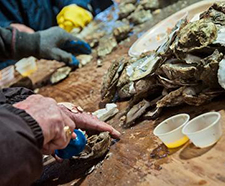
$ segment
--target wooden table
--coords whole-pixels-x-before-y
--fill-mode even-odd
[[[153,159],[150,155],[153,150],[162,143],[152,133],[155,126],[165,119],[173,115],[180,113],[188,113],[192,118],[202,113],[214,110],[220,112],[222,116],[222,120],[223,130],[225,130],[225,100],[222,96],[210,103],[199,107],[189,106],[185,105],[168,109],[164,109],[160,117],[153,121],[142,121],[138,123],[130,129],[123,129],[119,124],[119,119],[118,115],[108,122],[123,134],[120,141],[111,147],[108,158],[103,161],[103,163],[98,165],[91,174],[85,176],[85,172],[102,159],[90,162],[75,162],[65,161],[61,164],[55,163],[46,167],[42,176],[36,185],[61,185],[114,186],[118,185],[127,186],[132,186],[136,185],[145,186],[163,186],[174,185],[178,186],[182,185],[186,186],[195,185],[225,185],[225,138],[223,135],[218,143],[211,147],[203,149],[199,149],[189,142],[182,147],[174,150],[168,157],[160,159]],[[86,66],[71,73],[67,79],[57,85],[44,87],[40,89],[39,93],[45,96],[53,97],[59,102],[64,101],[68,101],[73,103],[82,107],[87,111],[94,111],[98,108],[98,104],[100,100],[100,90],[103,76],[113,60],[127,54],[128,49],[137,38],[134,34],[128,41],[118,46],[114,52],[103,59],[103,66],[97,69],[96,59]],[[118,105],[121,112],[125,109],[127,103],[119,103]]]

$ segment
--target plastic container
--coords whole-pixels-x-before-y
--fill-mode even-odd
[[[187,7],[181,10],[167,18],[160,22],[158,24],[151,28],[144,34],[133,44],[129,50],[128,54],[132,57],[136,57],[140,56],[144,52],[156,50],[167,38],[167,35],[169,32],[176,24],[179,20],[187,16],[188,20],[194,19],[192,21],[196,20],[202,12],[206,10],[215,2],[220,1],[224,1],[222,0],[204,0],[206,1],[201,1]]]
[[[180,114],[169,118],[160,123],[153,131],[154,135],[158,136],[163,143],[169,148],[176,148],[183,145],[184,144],[189,140],[182,132],[183,127],[187,124],[190,118],[191,117],[187,114]]]
[[[214,144],[219,140],[222,135],[222,128],[220,120],[221,119],[221,115],[217,112],[210,112],[199,116],[191,120],[182,130],[183,134],[187,135],[194,145],[201,148],[208,147]]]
[[[7,84],[11,82],[14,78],[14,71],[15,73],[14,66],[12,65],[8,67],[3,69],[3,70],[0,71],[0,87],[2,87]]]
[[[76,139],[71,139],[70,142],[66,148],[59,150],[55,150],[55,154],[59,157],[63,159],[69,159],[73,157],[74,156],[79,155],[79,153],[83,151],[86,145],[87,141],[87,140],[85,136],[82,131],[75,129],[74,131],[76,134]]]
[[[19,61],[15,64],[16,68],[16,69],[21,75],[25,77],[30,75],[37,70],[36,59],[37,58],[31,57],[27,58],[24,58]]]

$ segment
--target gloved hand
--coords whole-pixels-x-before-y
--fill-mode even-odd
[[[75,56],[71,55],[76,53],[89,54],[91,53],[91,48],[88,43],[85,42],[81,40],[66,32],[62,29],[58,27],[53,27],[44,31],[39,31],[40,37],[40,57],[42,58],[60,61],[62,61],[68,64],[73,66],[77,66],[79,63]]]
[[[91,13],[83,8],[80,7],[74,4],[72,5],[70,5],[63,8],[57,16],[57,22],[59,26],[68,32],[69,32],[74,28],[83,28],[89,23],[92,21],[93,17]]]

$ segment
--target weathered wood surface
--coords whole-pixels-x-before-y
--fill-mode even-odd
[[[118,116],[109,122],[123,134],[121,140],[110,148],[110,152],[111,156],[105,160],[103,164],[95,170],[92,174],[85,176],[84,172],[88,170],[94,163],[88,163],[84,166],[66,162],[62,165],[58,164],[54,164],[46,169],[39,185],[96,185],[100,186],[128,185],[194,185],[225,185],[225,157],[223,154],[225,151],[225,136],[213,147],[205,149],[200,149],[196,148],[190,143],[181,148],[176,150],[173,154],[166,158],[159,160],[155,160],[150,157],[151,151],[161,143],[157,138],[153,136],[152,131],[157,124],[164,119],[172,115],[185,112],[190,114],[192,118],[199,114],[213,110],[220,111],[222,118],[223,128],[225,128],[225,101],[222,97],[212,102],[200,107],[183,106],[170,109],[165,109],[160,117],[154,121],[144,121],[129,129],[123,129],[119,125]],[[97,68],[94,62],[74,72],[64,81],[57,85],[46,87],[39,90],[41,94],[55,98],[58,101],[69,101],[81,106],[86,110],[93,111],[97,109],[100,98],[100,89],[103,75],[106,71],[113,59],[118,57],[125,53],[128,47],[124,46],[123,48],[119,48],[111,55],[106,58],[103,63],[103,67]],[[120,112],[125,108],[126,103],[120,103]]]
[[[225,137],[223,136],[217,144],[209,148],[199,149],[189,142],[182,147],[173,151],[168,157],[157,160],[150,157],[150,152],[162,143],[153,134],[153,128],[163,120],[173,115],[180,113],[186,113],[190,114],[191,118],[203,113],[214,110],[220,112],[222,116],[222,120],[223,130],[225,130],[225,100],[223,95],[212,102],[199,107],[194,107],[185,105],[168,109],[164,109],[161,115],[155,121],[138,121],[136,125],[129,129],[123,129],[119,124],[118,115],[108,122],[123,134],[120,141],[111,147],[109,154],[111,155],[89,175],[85,174],[90,168],[100,160],[92,162],[75,162],[65,161],[62,164],[54,163],[45,168],[43,175],[36,185],[61,185],[106,186],[133,186],[138,185],[145,186],[172,185],[178,186],[182,185],[186,186],[195,185],[225,185],[225,158],[224,154],[225,150]],[[136,38],[132,37],[129,42],[123,43],[123,45],[119,45],[117,49],[103,60],[103,65],[100,69],[96,67],[96,59],[86,66],[71,73],[67,79],[57,85],[44,87],[40,89],[39,93],[43,95],[53,97],[59,102],[64,101],[68,101],[81,106],[87,111],[95,111],[98,107],[100,99],[100,90],[103,76],[113,60],[126,54],[129,48]],[[121,112],[125,109],[126,103],[119,103],[119,108]]]

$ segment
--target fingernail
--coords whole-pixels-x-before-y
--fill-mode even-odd
[[[114,129],[113,131],[113,135],[118,137],[119,139],[121,135],[121,133],[120,132]]]

